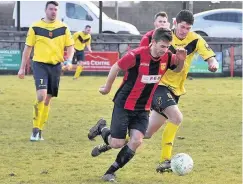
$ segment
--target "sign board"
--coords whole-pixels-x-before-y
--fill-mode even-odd
[[[21,51],[19,50],[0,50],[0,70],[19,70],[21,62]]]
[[[204,60],[198,53],[195,53],[193,60],[191,64],[190,70],[189,73],[210,73],[212,72],[208,71],[208,63],[205,61]],[[222,52],[215,52],[216,56],[216,60],[218,61],[219,65],[219,67],[216,73],[222,73]]]
[[[93,51],[92,53],[86,52],[85,53],[85,60],[86,61],[82,62],[84,68],[83,71],[90,71],[101,72],[105,72],[109,71],[112,65],[119,60],[119,53],[117,52],[97,52]]]

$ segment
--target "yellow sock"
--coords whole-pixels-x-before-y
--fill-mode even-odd
[[[161,146],[162,146],[160,162],[162,162],[166,160],[171,159],[173,143],[175,138],[176,133],[179,127],[179,126],[174,124],[170,122],[168,122],[165,127],[162,135],[162,142]]]
[[[80,75],[83,70],[83,66],[78,65],[76,69],[76,71],[74,77],[75,78],[77,79]]]
[[[47,121],[49,115],[50,105],[46,106],[45,104],[44,106],[42,116],[40,122],[39,127],[40,131],[41,129],[42,131],[45,124]]]
[[[44,107],[44,103],[43,101],[41,102],[36,101],[34,105],[33,112],[33,128],[39,128],[39,126],[42,115]]]

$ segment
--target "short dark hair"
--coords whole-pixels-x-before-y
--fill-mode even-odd
[[[167,12],[161,12],[157,13],[154,17],[154,20],[156,20],[159,16],[168,18],[167,14],[165,13]]]
[[[172,40],[172,31],[170,29],[159,27],[161,28],[157,28],[154,32],[152,38],[154,40],[157,42],[162,41],[160,40],[164,41],[168,41],[171,42]]]
[[[92,27],[90,25],[86,25],[85,28],[85,29],[90,28]]]
[[[59,5],[57,1],[47,1],[45,9],[46,8],[47,10],[48,5],[51,4],[57,6]]]
[[[182,10],[177,14],[176,18],[176,22],[179,23],[183,22],[184,21],[188,24],[193,25],[194,21],[193,13],[191,11],[187,10]]]

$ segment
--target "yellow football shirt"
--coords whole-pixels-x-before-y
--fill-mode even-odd
[[[85,49],[86,46],[91,44],[91,36],[90,34],[86,34],[82,31],[74,33],[73,37],[74,39],[74,47],[75,49],[80,51]]]
[[[55,65],[56,64],[64,61],[64,51],[65,47],[72,46],[74,43],[72,36],[69,29],[67,27],[63,22],[57,20],[53,22],[49,23],[45,22],[43,19],[35,23],[30,27],[27,35],[26,42],[25,44],[29,46],[34,47],[34,52],[33,61],[37,62],[41,62]]]
[[[184,67],[181,72],[177,73],[169,69],[167,71],[164,75],[161,80],[160,85],[164,85],[168,87],[175,95],[179,96],[183,94],[185,94],[186,91],[184,86],[190,67],[191,64],[195,53],[197,52],[205,61],[210,58],[215,56],[215,54],[203,38],[199,35],[193,32],[189,32],[186,38],[182,40],[178,39],[173,32],[173,38],[172,43],[170,49],[173,53],[175,53],[177,48],[185,48],[187,51],[187,57],[185,62]]]

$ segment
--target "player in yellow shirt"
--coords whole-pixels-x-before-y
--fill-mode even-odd
[[[90,36],[91,31],[91,27],[90,25],[86,25],[84,31],[76,32],[73,36],[75,44],[74,46],[76,51],[75,54],[76,58],[78,62],[77,63],[77,68],[74,77],[74,79],[77,79],[80,75],[83,70],[82,62],[83,62],[85,58],[84,51],[85,47],[87,47],[88,51],[91,52],[92,52],[91,47],[91,34]]]
[[[216,72],[218,68],[218,63],[215,58],[215,54],[202,37],[194,32],[191,32],[190,30],[194,22],[194,18],[192,13],[187,10],[182,10],[177,14],[176,19],[176,23],[173,36],[172,44],[170,50],[173,54],[177,48],[184,47],[187,51],[187,56],[183,70],[179,73],[176,73],[169,69],[162,78],[160,85],[157,89],[154,95],[152,105],[152,110],[149,121],[149,125],[146,134],[146,138],[150,138],[164,123],[168,120],[163,132],[162,137],[162,142],[161,144],[162,148],[160,160],[160,163],[156,169],[157,172],[165,172],[171,170],[170,161],[172,154],[172,149],[175,136],[178,129],[183,120],[183,116],[177,105],[180,97],[182,95],[186,93],[184,86],[190,67],[191,63],[196,52],[208,63],[208,70],[212,72]]]
[[[182,10],[177,14],[176,19],[176,25],[172,35],[172,42],[171,46],[169,50],[174,54],[177,48],[184,47],[187,51],[187,57],[182,71],[178,73],[173,72],[173,70],[169,69],[162,78],[161,82],[155,92],[152,103],[152,111],[150,115],[148,128],[144,138],[151,138],[154,133],[164,124],[168,121],[164,129],[162,136],[162,149],[161,154],[160,163],[157,168],[156,167],[157,172],[165,172],[171,170],[170,163],[172,152],[172,148],[175,136],[183,117],[181,112],[178,107],[177,104],[181,95],[185,94],[184,84],[186,80],[190,67],[193,57],[196,52],[203,57],[203,58],[208,64],[208,70],[212,72],[216,72],[218,67],[218,63],[215,58],[215,54],[203,38],[199,35],[195,33],[190,31],[194,21],[193,15],[190,11],[186,10]],[[92,156],[97,156],[111,149],[111,147],[107,145],[102,144],[95,147],[92,151]],[[147,44],[151,44],[148,41]]]
[[[70,69],[73,56],[74,52],[74,48],[73,46],[74,42],[71,34],[69,30],[65,24],[58,20],[56,20],[58,9],[58,3],[55,1],[47,1],[45,9],[46,16],[42,19],[33,24],[29,29],[27,36],[22,58],[22,63],[18,73],[19,78],[22,79],[24,78],[25,74],[26,65],[30,57],[30,53],[34,47],[33,66],[33,75],[35,80],[37,99],[34,105],[33,114],[33,128],[30,140],[35,141],[43,140],[42,133],[43,127],[46,122],[48,118],[50,106],[50,102],[52,97],[57,97],[60,78],[62,68],[61,63],[64,65],[63,69],[66,70]],[[65,47],[67,50],[67,59],[65,62],[63,57]]]

